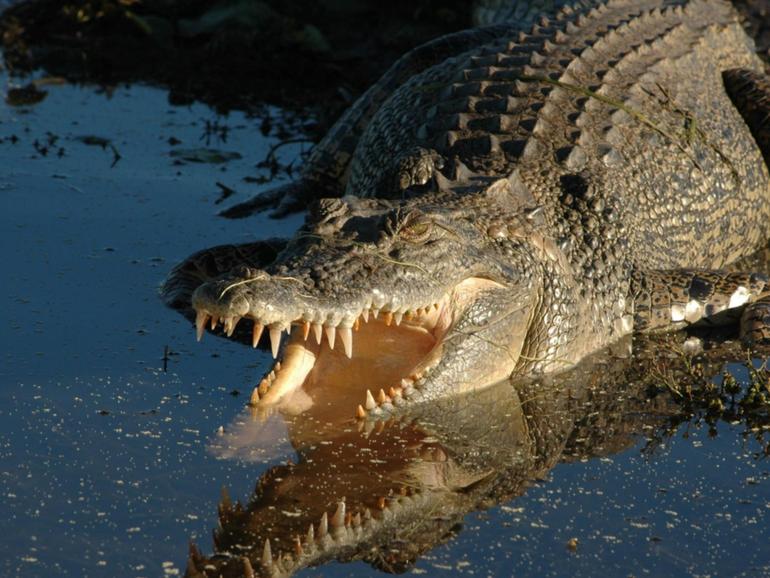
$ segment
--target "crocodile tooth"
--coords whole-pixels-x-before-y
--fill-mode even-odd
[[[269,333],[271,344],[272,355],[274,359],[277,358],[278,352],[280,346],[281,338],[282,328],[275,324],[270,325]]]
[[[237,325],[241,318],[240,316],[234,316],[228,318],[225,323],[225,329],[227,337],[231,337],[232,336]]]
[[[344,526],[345,512],[345,502],[338,502],[336,510],[331,519],[331,526],[334,528],[339,528]]]
[[[269,539],[266,539],[264,544],[261,562],[265,567],[270,568],[272,565],[272,557],[271,548],[270,544]]]
[[[340,327],[338,331],[344,347],[345,354],[348,358],[352,358],[352,340],[353,342],[352,332],[350,327]],[[333,339],[331,339],[330,344],[333,348]]]
[[[307,341],[309,334],[311,326],[310,322],[306,321],[305,320],[302,327],[303,337],[303,341]]]
[[[352,519],[352,524],[357,527],[361,525],[361,515],[358,511]]]
[[[255,387],[252,393],[248,404],[253,406],[258,404],[260,398],[259,387]]]
[[[391,398],[396,398],[394,397],[400,396],[400,389],[401,388],[397,389],[395,387],[391,386],[389,389],[388,394]]]
[[[294,566],[294,559],[290,552],[286,552],[285,555],[282,551],[281,555],[281,559],[284,565],[284,571],[287,572]]]
[[[377,405],[375,400],[370,390],[367,389],[366,393],[366,397],[365,408],[368,410],[375,409],[373,408]]]
[[[329,344],[329,348],[333,350],[334,348],[336,332],[336,328],[332,326],[324,326],[326,336]]]
[[[370,313],[369,309],[364,309],[362,313],[362,316],[364,320],[364,322],[368,323],[369,321],[369,313]]]
[[[366,412],[363,407],[363,406],[359,404],[356,411],[356,415],[357,419],[364,419],[366,416]]]
[[[378,498],[377,505],[378,509],[383,510],[387,509],[386,508],[386,500],[385,496],[382,496]]]
[[[195,324],[196,324],[196,335],[197,341],[201,341],[205,330],[205,326],[208,319],[208,314],[202,310],[197,312]]]
[[[374,319],[377,319],[379,315],[380,311],[380,310],[376,308],[372,308],[371,311]]]
[[[359,331],[360,327],[360,317],[357,317],[353,323],[353,330],[355,331]]]
[[[400,312],[396,312],[393,317],[393,318],[397,327],[400,325],[403,318],[403,314]]]
[[[377,402],[378,401],[380,405],[381,405],[390,401],[389,397],[386,395],[383,389],[380,389]]]
[[[260,323],[255,321],[254,323],[252,335],[252,348],[256,348],[263,332],[264,326]]]
[[[390,326],[393,320],[393,313],[391,312],[386,312],[384,315],[384,319],[386,326]]]
[[[322,334],[323,328],[321,324],[319,323],[313,323],[312,326],[316,342],[320,345],[322,340]]]
[[[319,538],[325,537],[328,531],[328,517],[326,512],[324,512],[320,520],[319,525],[318,534]]]
[[[295,552],[297,556],[298,557],[302,556],[304,552],[303,549],[300,538],[299,536],[295,536],[295,542],[294,544],[295,548]]]
[[[306,545],[310,545],[314,544],[315,538],[315,534],[313,525],[312,522],[309,526],[306,536]]]
[[[211,318],[210,325],[210,329],[212,330],[216,329],[217,324],[219,320],[220,319],[216,316],[212,316]]]

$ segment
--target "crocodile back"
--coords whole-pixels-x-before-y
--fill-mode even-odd
[[[542,208],[551,234],[564,249],[576,272],[604,287],[624,282],[628,268],[719,267],[753,251],[770,233],[770,188],[767,170],[751,134],[724,91],[721,72],[729,68],[763,69],[730,4],[718,0],[648,1],[611,0],[593,6],[566,8],[512,38],[501,38],[450,58],[410,78],[384,102],[363,133],[353,158],[346,192],[360,196],[386,196],[391,192],[390,165],[396,157],[416,148],[433,150],[446,159],[458,159],[479,175],[505,177],[515,171]]]

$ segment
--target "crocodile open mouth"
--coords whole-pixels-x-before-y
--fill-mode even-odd
[[[210,301],[192,299],[196,315],[197,336],[201,338],[208,325],[213,329],[221,322],[227,335],[232,335],[238,323],[247,320],[252,321],[252,344],[255,348],[264,334],[268,335],[273,355],[277,360],[274,366],[254,390],[251,397],[251,405],[273,405],[300,389],[304,391],[330,387],[348,400],[357,417],[363,419],[369,414],[376,414],[402,404],[411,398],[421,398],[420,388],[425,378],[441,360],[445,337],[461,314],[481,291],[500,287],[499,283],[478,277],[471,277],[457,284],[435,301],[412,307],[395,309],[366,307],[334,324],[327,315],[325,322],[320,322],[319,312],[306,311],[294,318],[269,323],[249,312],[242,316],[229,316]],[[289,332],[289,338],[282,344],[281,339],[284,332]]]

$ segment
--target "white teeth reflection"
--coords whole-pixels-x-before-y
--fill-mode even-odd
[[[392,488],[388,495],[372,494],[376,505],[374,511],[367,507],[348,507],[344,498],[336,503],[336,507],[331,514],[325,510],[316,524],[310,522],[305,532],[294,536],[290,551],[281,551],[273,555],[270,537],[265,539],[258,559],[265,575],[289,575],[307,566],[308,561],[307,556],[314,553],[323,552],[330,546],[330,542],[339,544],[356,543],[378,531],[386,521],[392,521],[399,511],[407,510],[424,509],[427,503],[426,497],[418,489],[400,484]],[[447,453],[439,445],[424,447],[418,454],[423,461],[442,463],[449,460]],[[256,576],[249,557],[242,557],[239,576]],[[191,545],[191,559],[201,558],[197,548]],[[363,422],[358,429],[368,435],[371,431]],[[221,511],[232,511],[232,507],[223,502],[220,506]],[[377,425],[378,431],[382,432],[385,426]]]
[[[364,405],[365,409],[370,410],[374,409],[377,405],[375,400],[370,390],[368,389],[367,388],[366,395],[365,403]]]

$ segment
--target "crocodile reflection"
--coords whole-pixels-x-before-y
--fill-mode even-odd
[[[457,397],[421,407],[406,418],[383,421],[360,421],[332,412],[341,406],[317,393],[313,404],[293,415],[290,409],[270,418],[282,422],[298,462],[274,466],[261,476],[247,504],[233,503],[225,493],[219,507],[219,527],[214,531],[215,555],[207,558],[192,546],[186,576],[285,576],[305,567],[332,561],[363,560],[386,572],[403,572],[422,554],[456,534],[466,513],[507,502],[523,494],[532,482],[543,478],[559,462],[616,453],[632,446],[636,434],[662,425],[668,418],[680,414],[682,409],[667,395],[650,399],[646,392],[650,367],[639,358],[620,360],[607,352],[594,356],[569,373],[542,380],[502,384],[466,397]],[[219,441],[222,456],[248,448],[248,437],[242,433]],[[687,359],[671,355],[665,363],[673,376]],[[719,370],[718,355],[714,356],[712,375]],[[648,356],[660,363],[660,352]]]

